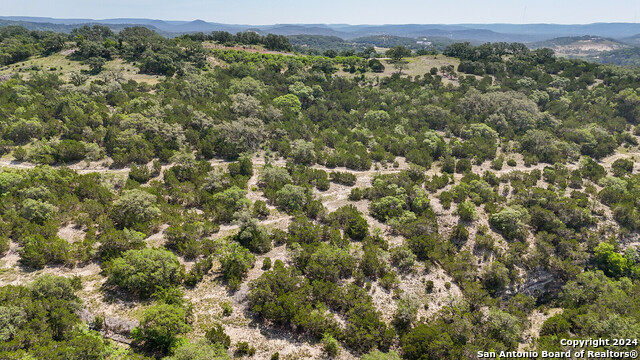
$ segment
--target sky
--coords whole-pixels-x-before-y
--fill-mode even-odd
[[[504,23],[538,23],[581,24],[597,22],[640,22],[640,0],[495,0],[491,1],[475,0],[398,0],[394,1],[368,0],[196,0],[0,0],[0,16],[35,16],[39,17],[104,19],[113,18],[149,18],[167,20],[201,20],[231,24],[249,24],[258,25],[282,23],[371,24],[409,24]]]

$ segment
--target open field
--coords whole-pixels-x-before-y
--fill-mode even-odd
[[[116,59],[106,62],[102,73],[95,75],[88,75],[89,67],[79,61],[69,60],[66,55],[58,54],[54,54],[46,57],[34,57],[22,62],[17,63],[0,68],[0,76],[17,74],[23,76],[26,80],[34,73],[41,72],[49,72],[57,74],[65,81],[69,81],[72,73],[86,73],[88,76],[88,82],[99,79],[102,80],[105,76],[110,77],[115,77],[125,80],[123,81],[134,80],[137,82],[145,82],[152,86],[157,83],[165,76],[140,74],[138,68],[131,64],[121,59]]]

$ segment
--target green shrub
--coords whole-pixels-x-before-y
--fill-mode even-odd
[[[223,316],[226,317],[230,316],[233,312],[233,309],[230,303],[228,302],[223,302],[221,305],[223,312]]]
[[[56,211],[56,207],[46,201],[30,199],[25,199],[22,203],[22,208],[21,212],[23,217],[28,220],[41,224],[45,221],[53,217],[53,215]]]
[[[134,164],[133,164],[130,169],[129,174],[129,178],[139,183],[145,183],[149,181],[151,177],[151,172],[147,166],[145,165],[138,166]]]
[[[434,282],[432,280],[428,280],[426,283],[425,289],[428,294],[431,294],[433,292],[434,288]]]
[[[122,228],[128,227],[130,228],[138,225],[147,223],[160,215],[160,210],[156,205],[156,196],[141,190],[136,189],[134,190],[124,190],[119,198],[114,202],[112,214],[114,221]]]
[[[10,242],[9,238],[4,236],[0,236],[0,256],[3,256],[9,249]]]
[[[324,349],[328,356],[332,357],[336,357],[338,354],[340,349],[337,340],[330,334],[327,333],[323,335],[322,342],[324,346]]]
[[[138,250],[146,247],[144,240],[146,236],[142,233],[127,229],[122,230],[110,229],[100,235],[99,239],[100,245],[98,250],[103,261],[107,261],[114,258],[118,257],[123,253],[129,250]]]
[[[150,296],[156,291],[158,287],[167,288],[180,284],[183,276],[183,270],[176,256],[172,253],[166,250],[158,249],[142,249],[140,250],[130,250],[123,253],[122,257],[118,258],[112,260],[107,270],[108,278],[108,283],[113,284],[135,295],[145,298]]]
[[[228,360],[229,358],[225,348],[218,344],[210,344],[205,341],[198,341],[200,342],[186,344],[181,346],[174,350],[172,356],[163,358],[166,360]]]
[[[206,332],[205,337],[210,343],[215,345],[217,344],[221,345],[225,349],[229,349],[231,342],[230,337],[224,332],[224,328],[219,324],[215,324]]]
[[[472,202],[466,201],[464,201],[458,205],[457,212],[460,217],[463,221],[474,221],[477,215],[475,210],[475,206]]]
[[[348,199],[351,201],[359,201],[363,198],[362,191],[360,188],[353,188],[350,193]]]
[[[248,356],[250,357],[255,355],[256,349],[248,344],[247,342],[238,342],[236,345],[235,355],[238,356]]]
[[[250,269],[254,266],[255,256],[247,249],[236,243],[228,243],[221,247],[217,254],[221,263],[221,270],[223,277],[228,283],[229,288],[233,290],[237,290],[241,283],[242,279]]]
[[[330,176],[331,181],[339,184],[349,186],[354,186],[356,183],[356,179],[357,181],[356,175],[346,172],[332,172],[331,171]]]
[[[265,271],[270,269],[272,264],[271,263],[271,259],[268,257],[266,257],[263,261],[262,269],[265,270]]]
[[[35,235],[26,239],[24,245],[19,251],[21,264],[37,269],[41,269],[48,264],[70,264],[73,260],[72,255],[70,250],[70,246],[68,242],[56,236],[46,239],[40,235]]]
[[[270,212],[270,211],[265,202],[261,200],[258,200],[254,202],[252,211],[253,211],[254,216],[255,216],[261,219],[265,219],[269,216]]]
[[[142,343],[147,348],[165,353],[177,342],[180,335],[188,332],[192,329],[186,322],[186,313],[184,309],[178,306],[165,304],[154,305],[145,310],[140,325],[133,330],[131,334],[132,338],[138,342]]]

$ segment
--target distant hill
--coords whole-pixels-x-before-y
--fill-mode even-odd
[[[592,57],[587,60],[595,61],[600,63],[609,64],[613,64],[623,66],[640,66],[640,47],[634,47],[630,48],[622,49],[602,53]]]
[[[592,57],[602,53],[607,52],[624,49],[629,47],[629,45],[615,39],[585,35],[587,36],[571,37],[561,37],[531,44],[530,48],[549,48],[554,50],[557,55],[571,57],[578,57],[582,58],[587,57]]]
[[[640,34],[637,34],[635,35],[621,39],[623,42],[633,46],[640,46]]]
[[[107,24],[91,22],[72,24],[49,23],[24,21],[24,20],[17,21],[11,20],[7,20],[0,18],[0,26],[21,26],[29,30],[51,31],[69,33],[74,29],[86,25],[104,25],[117,32],[127,27],[136,26],[143,26],[166,36],[171,36],[171,33],[168,33],[154,26],[146,24],[125,23],[119,24]]]
[[[409,38],[436,37],[453,41],[468,41],[477,43],[490,42],[511,42],[534,43],[561,37],[583,36],[587,35],[620,40],[634,44],[639,44],[640,24],[630,23],[599,23],[580,25],[536,24],[414,24],[360,25],[338,24],[281,24],[267,25],[227,24],[208,22],[202,20],[186,21],[176,21],[135,18],[122,18],[95,20],[91,19],[60,19],[40,17],[8,16],[0,16],[0,20],[17,22],[31,29],[49,29],[55,31],[70,31],[74,27],[86,24],[103,24],[117,31],[125,26],[138,25],[148,27],[169,36],[180,34],[198,32],[227,31],[233,33],[250,30],[256,31],[262,34],[271,33],[288,36],[295,35],[311,35],[334,36],[346,40],[382,35]]]

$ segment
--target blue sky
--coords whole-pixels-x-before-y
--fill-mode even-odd
[[[640,22],[640,0],[496,0],[492,1],[474,0],[396,0],[318,0],[314,1],[298,0],[130,0],[0,0],[0,16],[36,16],[62,18],[87,18],[100,19],[122,17],[133,17],[172,20],[190,20],[199,19],[215,22],[243,24],[304,23],[347,23],[351,24],[452,23],[549,23],[572,24],[599,22]]]

